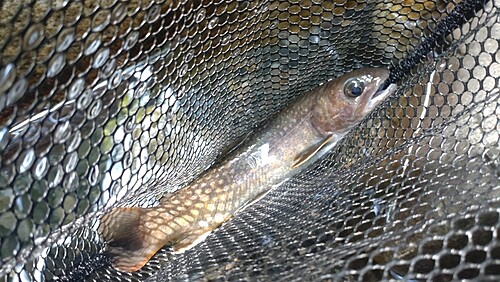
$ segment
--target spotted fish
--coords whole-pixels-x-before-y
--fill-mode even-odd
[[[225,160],[207,171],[186,187],[161,200],[159,205],[151,208],[129,207],[116,208],[103,216],[100,223],[99,232],[107,244],[107,252],[111,255],[114,268],[123,271],[132,272],[141,269],[158,250],[167,245],[175,252],[181,252],[192,247],[201,241],[211,232],[234,215],[238,211],[257,199],[319,158],[336,144],[351,129],[387,97],[395,91],[395,85],[382,89],[389,75],[388,70],[380,68],[364,68],[343,75],[307,93],[294,102],[240,147],[229,154]]]

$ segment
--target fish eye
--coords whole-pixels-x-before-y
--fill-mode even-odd
[[[344,85],[344,93],[349,97],[354,97],[352,98],[358,97],[362,94],[364,90],[364,86],[363,82],[358,79],[354,78],[347,81]]]

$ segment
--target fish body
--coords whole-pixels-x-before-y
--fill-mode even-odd
[[[365,68],[345,74],[307,93],[294,102],[252,137],[239,149],[235,150],[221,162],[207,171],[186,187],[163,199],[158,206],[149,208],[117,208],[102,217],[99,231],[107,244],[107,252],[111,254],[114,268],[123,271],[138,271],[163,246],[170,245],[174,252],[180,252],[190,248],[200,242],[212,231],[232,217],[236,212],[257,199],[319,158],[332,147],[353,127],[358,123],[382,101],[395,90],[394,84],[385,89],[380,89],[390,74],[386,69],[372,68]]]

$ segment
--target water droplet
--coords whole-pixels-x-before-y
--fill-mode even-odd
[[[127,4],[122,2],[117,4],[116,5],[113,10],[111,16],[111,20],[113,24],[117,24],[121,22],[125,17],[127,14]]]
[[[133,157],[131,152],[129,151],[127,151],[124,156],[123,161],[123,167],[128,168],[132,163]]]
[[[90,35],[85,43],[84,50],[84,54],[88,56],[88,55],[92,54],[97,51],[99,47],[101,44],[101,34],[97,33],[93,33],[95,34]]]
[[[122,80],[122,75],[121,70],[116,70],[112,75],[110,81],[109,89],[113,89],[117,87],[118,87]]]
[[[315,35],[311,35],[309,38],[309,42],[313,44],[319,44],[319,43],[321,39],[319,36]]]
[[[0,93],[4,92],[11,87],[16,77],[16,71],[15,66],[13,63],[9,63],[11,64],[8,64],[0,70]]]
[[[139,99],[145,96],[145,92],[147,89],[147,85],[145,84],[141,84],[135,89],[133,97],[135,99]]]
[[[438,62],[437,61],[436,67],[436,71],[440,73],[441,73],[448,68],[448,64],[445,62],[441,61],[440,63]],[[437,56],[439,56],[438,54]]]
[[[70,100],[72,100],[78,97],[83,91],[85,87],[85,83],[84,79],[80,78],[78,78],[69,86],[68,91],[67,99]]]
[[[230,42],[231,38],[231,34],[228,34],[222,38],[221,44],[222,46],[226,45]]]
[[[189,50],[185,55],[184,60],[185,63],[189,63],[193,58],[194,56],[194,52],[193,50]]]
[[[262,239],[262,245],[266,246],[267,247],[271,247],[273,245],[274,241],[272,236],[266,234]]]
[[[23,48],[26,50],[32,50],[35,48],[42,42],[43,38],[44,29],[43,24],[39,23],[37,24],[31,25],[26,32],[24,36],[24,44]]]
[[[16,102],[25,94],[28,86],[27,83],[26,79],[22,78],[16,82],[12,87],[9,92],[7,96],[6,105],[9,106],[13,105]]]
[[[198,23],[202,22],[204,19],[206,15],[206,10],[203,8],[202,8],[197,12],[196,16],[195,21]]]
[[[33,171],[33,174],[36,180],[40,180],[44,178],[44,177],[48,171],[50,166],[49,167],[49,162],[47,157],[43,157],[43,158],[37,160]]]
[[[182,64],[184,65],[180,66],[179,71],[179,76],[181,76],[181,77],[185,75],[186,75],[186,74],[188,70],[188,65],[186,64]]]
[[[272,30],[276,29],[278,25],[278,21],[276,20],[274,21],[272,21],[269,26],[269,29]]]
[[[74,131],[68,142],[67,149],[66,149],[68,153],[75,151],[79,146],[82,140],[81,136],[81,132],[77,130],[78,131]]]
[[[66,122],[60,123],[58,124],[54,131],[53,135],[53,139],[54,143],[59,144],[64,143],[68,138],[70,136],[71,130],[72,129],[70,124],[69,121],[64,121]]]
[[[97,185],[99,180],[100,174],[99,166],[97,165],[96,165],[91,168],[89,173],[88,176],[89,184],[93,186]]]
[[[57,40],[56,51],[60,52],[64,51],[69,48],[74,41],[75,36],[75,32],[73,27],[69,27],[64,29],[59,33]]]
[[[105,64],[109,56],[109,48],[104,48],[100,49],[96,55],[95,55],[93,64],[93,68],[99,68]]]
[[[217,17],[215,17],[211,19],[208,23],[208,28],[211,29],[215,28],[217,25],[219,21],[219,18]]]
[[[161,12],[161,8],[160,5],[155,5],[151,7],[148,13],[147,21],[150,23],[154,23],[159,17]]]
[[[74,171],[72,171],[64,177],[63,186],[63,187],[67,194],[67,192],[71,192],[75,191],[78,187],[79,183],[79,179],[78,174]]]
[[[53,77],[57,75],[63,68],[65,64],[65,54],[63,53],[56,53],[49,62],[48,67],[47,73],[47,77]]]
[[[32,147],[31,149],[24,150],[20,155],[18,159],[18,170],[20,174],[21,174],[29,170],[33,164],[35,160],[35,153]]]
[[[139,32],[135,31],[132,32],[128,34],[130,35],[128,35],[125,43],[123,47],[124,50],[128,50],[135,46],[139,38]]]
[[[102,109],[102,100],[100,99],[96,99],[98,100],[94,100],[90,106],[87,112],[88,114],[87,118],[89,119],[93,119],[97,117],[101,111]]]
[[[66,155],[64,162],[64,170],[66,173],[70,173],[70,172],[75,170],[79,160],[78,155],[76,151],[75,151]]]
[[[240,50],[238,49],[234,49],[233,51],[232,49],[231,57],[234,58],[238,57],[240,53]]]
[[[132,132],[135,128],[135,116],[133,116],[128,118],[124,125],[125,132],[128,133]]]
[[[372,208],[373,206],[373,211],[375,215],[375,216],[379,216],[381,213],[382,208],[381,203],[382,203],[380,199],[375,198],[370,201],[373,203]]]
[[[91,95],[92,91],[89,89],[88,89],[84,91],[78,99],[77,102],[77,108],[84,111],[86,110],[92,101],[92,99]]]

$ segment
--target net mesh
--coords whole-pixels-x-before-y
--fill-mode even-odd
[[[97,232],[98,216],[119,205],[153,206],[161,196],[186,185],[254,130],[286,106],[293,98],[340,74],[365,66],[390,66],[400,62],[451,13],[459,1],[375,1],[331,0],[254,1],[54,0],[17,0],[0,3],[0,281],[104,281],[256,279],[346,281],[500,279],[500,51],[499,0],[487,1],[484,8],[439,41],[439,46],[420,56],[419,62],[398,81],[398,92],[361,123],[327,155],[216,230],[203,242],[179,256],[162,249],[140,272],[120,273],[111,267]]]

